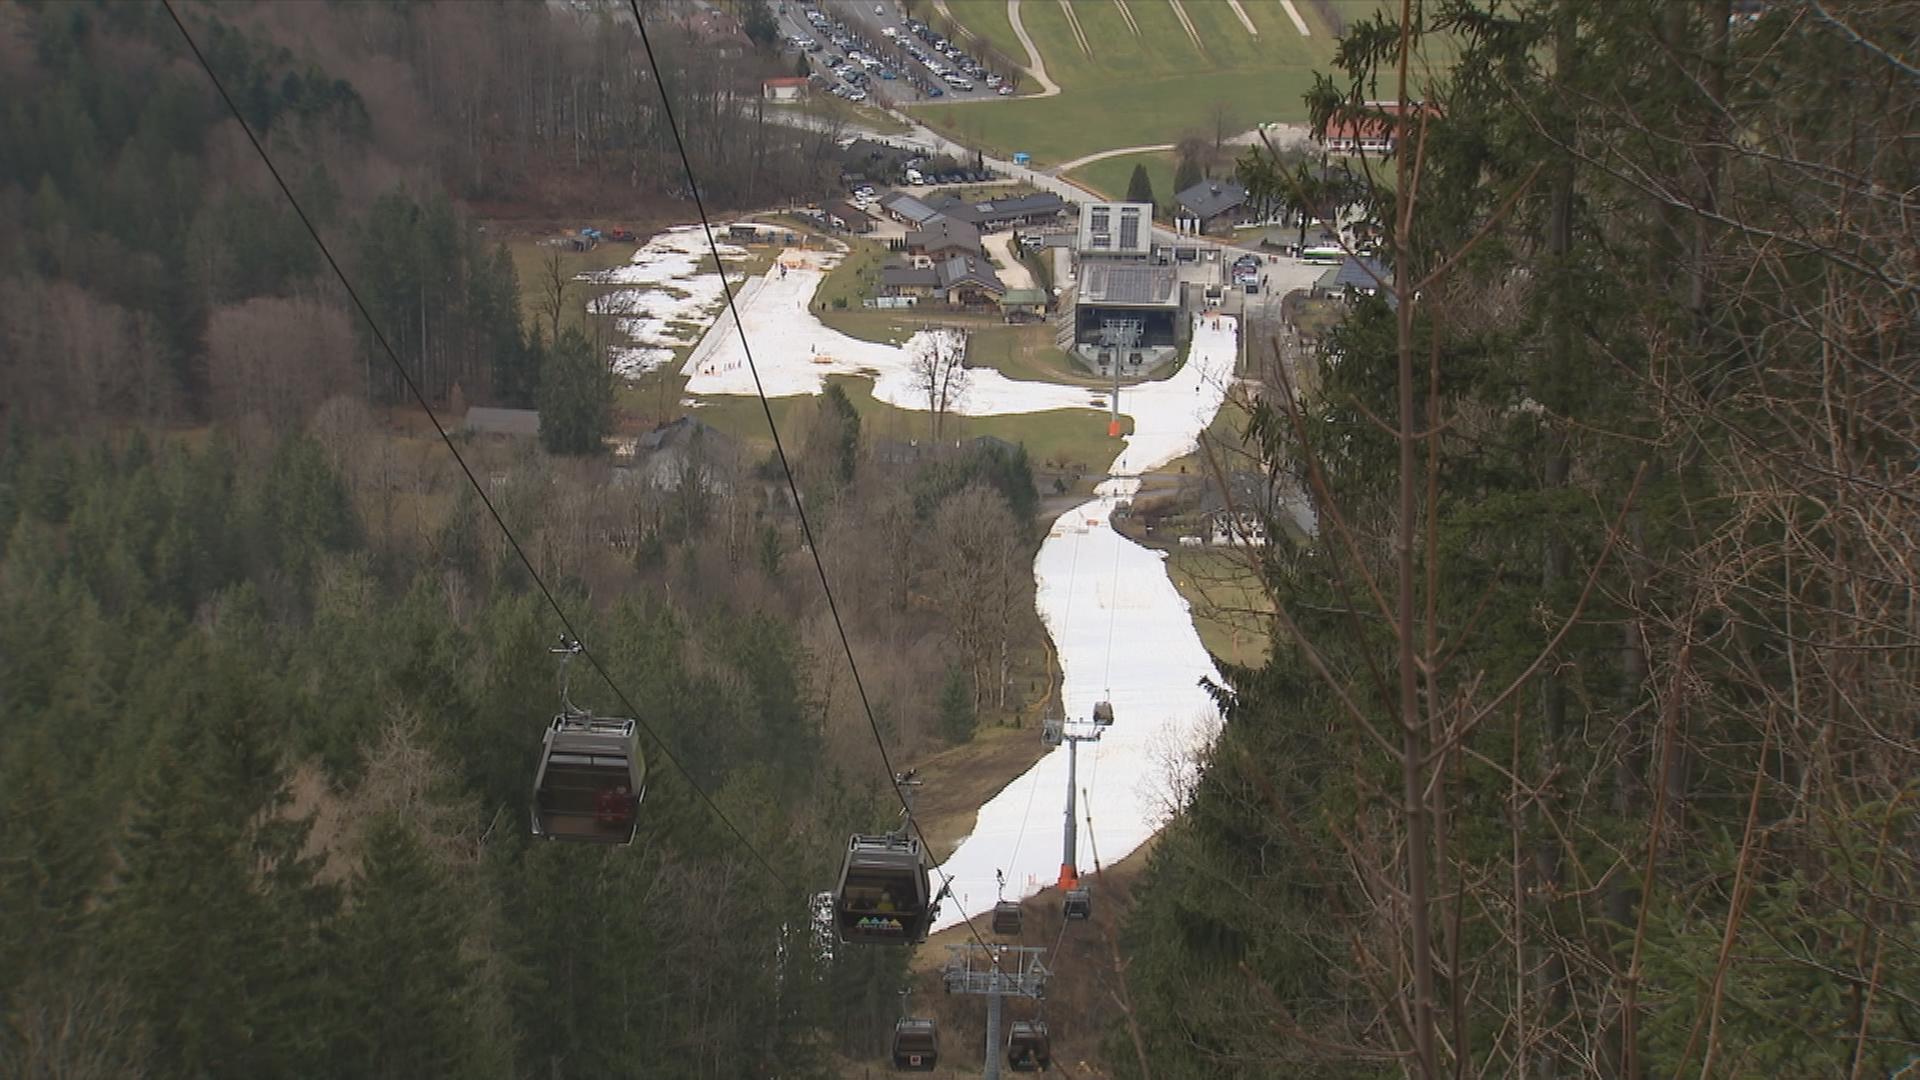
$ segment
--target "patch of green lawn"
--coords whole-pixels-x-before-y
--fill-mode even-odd
[[[1107,158],[1081,167],[1065,174],[1067,178],[1095,191],[1107,198],[1118,200],[1126,196],[1134,168],[1138,165],[1145,165],[1157,205],[1162,206],[1170,204],[1174,197],[1173,180],[1177,162],[1176,155],[1169,151],[1153,151],[1144,153]]]
[[[1236,133],[1264,122],[1304,120],[1303,96],[1315,70],[1330,70],[1336,38],[1318,3],[1296,3],[1311,32],[1302,38],[1276,0],[1243,0],[1241,5],[1259,33],[1250,35],[1225,0],[1182,0],[1202,44],[1197,48],[1166,0],[1127,0],[1139,33],[1131,30],[1112,0],[1074,0],[1073,10],[1092,48],[1091,57],[1081,50],[1058,3],[1024,4],[1021,18],[1062,94],[1049,98],[1016,97],[993,103],[914,105],[912,110],[923,121],[1001,156],[1025,150],[1037,164],[1058,163],[1104,149],[1175,142],[1187,134],[1212,135],[1220,107]],[[996,1],[949,2],[956,15],[998,43],[1005,7]],[[1382,8],[1386,0],[1329,0],[1336,19],[1348,26]],[[1443,69],[1455,50],[1449,41],[1430,37],[1415,71]],[[1025,55],[1017,45],[1005,51],[1019,60]]]
[[[1257,571],[1258,551],[1244,549],[1182,548],[1168,553],[1167,569],[1174,586],[1190,604],[1196,630],[1208,652],[1232,664],[1257,667],[1266,659],[1272,622],[1273,605],[1261,585]]]
[[[524,319],[538,318],[543,328],[550,332],[547,280],[551,277],[550,262],[557,254],[560,271],[566,282],[561,328],[586,328],[585,307],[588,299],[604,293],[608,289],[575,280],[582,273],[607,269],[629,262],[636,248],[635,244],[615,242],[602,243],[590,251],[576,252],[564,248],[545,245],[535,238],[520,238],[506,241],[518,281],[520,310]]]
[[[948,416],[943,423],[942,439],[963,440],[989,435],[1025,446],[1034,463],[1069,462],[1103,470],[1122,449],[1121,439],[1108,437],[1107,415],[1101,411],[1076,409],[991,417]],[[862,419],[862,438],[921,439],[930,437],[930,420],[927,412],[897,408],[872,397],[872,380],[856,376],[832,376],[829,381],[839,382]],[[753,397],[730,395],[702,397],[700,407],[691,412],[704,422],[743,441],[755,455],[771,451],[772,441],[760,401]],[[798,395],[771,399],[771,409],[784,438],[800,429],[804,416],[817,407],[817,395]],[[1131,421],[1123,417],[1123,434],[1131,432]]]
[[[1025,64],[1026,52],[1013,31],[1008,15],[1005,0],[948,0],[947,7],[959,24],[963,34],[983,39],[1003,54],[1017,63]]]

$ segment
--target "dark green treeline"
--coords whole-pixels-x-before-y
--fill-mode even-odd
[[[1290,619],[1264,668],[1227,671],[1226,725],[1183,809],[1154,851],[1123,935],[1134,1017],[1155,1079],[1282,1076],[1885,1076],[1920,1054],[1920,858],[1913,840],[1920,800],[1920,631],[1916,631],[1920,334],[1913,214],[1920,43],[1910,4],[1652,0],[1416,3],[1413,99],[1429,103],[1371,185],[1352,161],[1292,170],[1257,151],[1241,167],[1260,195],[1313,206],[1316,190],[1347,189],[1385,234],[1388,272],[1421,291],[1402,336],[1410,296],[1359,300],[1337,333],[1288,361],[1306,384],[1298,418],[1271,392],[1248,426],[1247,443],[1277,481],[1319,511],[1314,540],[1264,552],[1260,572]],[[1309,102],[1317,121],[1390,118],[1366,103],[1396,96],[1402,29],[1393,15],[1356,24]],[[1415,445],[1414,624],[1396,621],[1401,345],[1411,352]],[[1431,957],[1432,1069],[1421,1067],[1415,959]],[[1402,727],[1397,634],[1415,640],[1418,721]],[[1120,1075],[1140,1075],[1133,1039],[1117,1029],[1106,1048]],[[1427,867],[1427,936],[1410,919],[1414,861]],[[1419,188],[1409,230],[1395,224],[1414,184]]]
[[[316,443],[298,437],[255,459],[216,434],[208,443],[29,444],[16,433],[0,458],[0,944],[0,1071],[8,1075],[283,1076],[823,1076],[826,1051],[874,1053],[891,1007],[870,989],[898,981],[900,956],[870,951],[828,959],[811,926],[811,892],[830,884],[846,832],[885,820],[881,808],[842,785],[822,755],[806,657],[778,616],[708,607],[694,623],[643,593],[596,612],[571,581],[555,584],[647,721],[787,882],[775,881],[684,785],[656,747],[642,831],[630,850],[582,850],[529,842],[525,807],[540,736],[556,704],[551,616],[515,564],[488,565],[464,515],[438,541],[449,558],[416,565],[366,546],[345,488]],[[577,674],[575,700],[614,712],[607,687]]]

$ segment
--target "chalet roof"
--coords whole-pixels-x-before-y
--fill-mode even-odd
[[[922,267],[892,265],[881,268],[881,285],[888,287],[918,287],[939,288],[942,284],[939,271],[932,267]]]
[[[973,225],[979,224],[981,220],[979,212],[969,203],[958,195],[951,192],[944,192],[925,199],[925,204],[938,213],[958,221]]]
[[[1007,288],[992,268],[981,260],[968,256],[957,254],[949,257],[939,264],[938,269],[942,287],[948,289],[963,285],[969,285],[1003,296]]]
[[[636,442],[637,449],[652,451],[686,446],[698,441],[726,438],[719,430],[691,416],[684,416],[662,424],[640,437]]]
[[[1245,203],[1249,197],[1245,187],[1235,180],[1204,180],[1177,194],[1176,203],[1191,214],[1204,220],[1229,212]]]
[[[907,232],[905,242],[908,247],[934,251],[944,248],[958,247],[977,253],[981,246],[979,230],[973,226],[946,216],[941,216],[928,221],[923,228]]]
[[[882,209],[917,225],[923,225],[942,216],[939,212],[912,195],[902,192],[890,192],[879,199],[878,204]]]
[[[1044,192],[1019,197],[984,201],[972,207],[981,223],[991,223],[1050,213],[1058,213],[1066,209],[1067,205],[1064,199],[1052,192]]]

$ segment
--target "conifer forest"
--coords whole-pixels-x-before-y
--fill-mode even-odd
[[[846,197],[842,149],[880,110],[775,123],[761,89],[809,62],[777,27],[836,0],[250,4],[186,0],[0,0],[0,1078],[865,1077],[891,1074],[890,1042],[909,1002],[941,1016],[941,1076],[975,1075],[982,1012],[939,993],[951,928],[917,949],[847,944],[830,930],[850,838],[897,828],[904,767],[928,778],[917,814],[929,847],[952,849],[980,806],[1036,760],[1062,677],[1034,566],[1056,518],[1093,495],[1101,470],[965,414],[949,439],[845,377],[810,396],[692,402],[673,367],[622,375],[618,349],[579,278],[526,238],[617,218],[647,237],[678,224],[796,215]],[[1377,276],[1324,332],[1250,327],[1228,409],[1166,482],[1264,519],[1267,544],[1234,548],[1266,649],[1217,662],[1218,732],[1190,764],[1158,834],[1095,889],[1100,913],[1053,962],[1054,1072],[1120,1080],[1761,1077],[1865,1080],[1920,1073],[1920,8],[1912,0],[1298,0],[1315,27],[1340,26],[1304,97],[1236,106],[1302,126],[1390,133],[1386,154],[1306,153],[1257,128],[1212,167],[1286,224],[1341,220],[1368,243]],[[641,718],[646,777],[631,845],[550,843],[528,826],[543,738],[564,700],[599,715]],[[999,39],[1012,3],[888,1],[889,15],[977,24],[1002,63],[1074,16],[1031,1]],[[538,435],[516,442],[434,425],[477,407],[539,413]],[[1026,906],[1053,946],[1070,932],[1050,887]],[[689,450],[649,474],[638,460],[690,429]],[[995,312],[966,325],[982,341],[1018,322]],[[1132,198],[1169,199],[1133,168]]]

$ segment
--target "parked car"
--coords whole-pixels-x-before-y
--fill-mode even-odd
[[[1001,96],[1008,96],[1014,93],[1013,86],[1002,84],[995,93]]]

